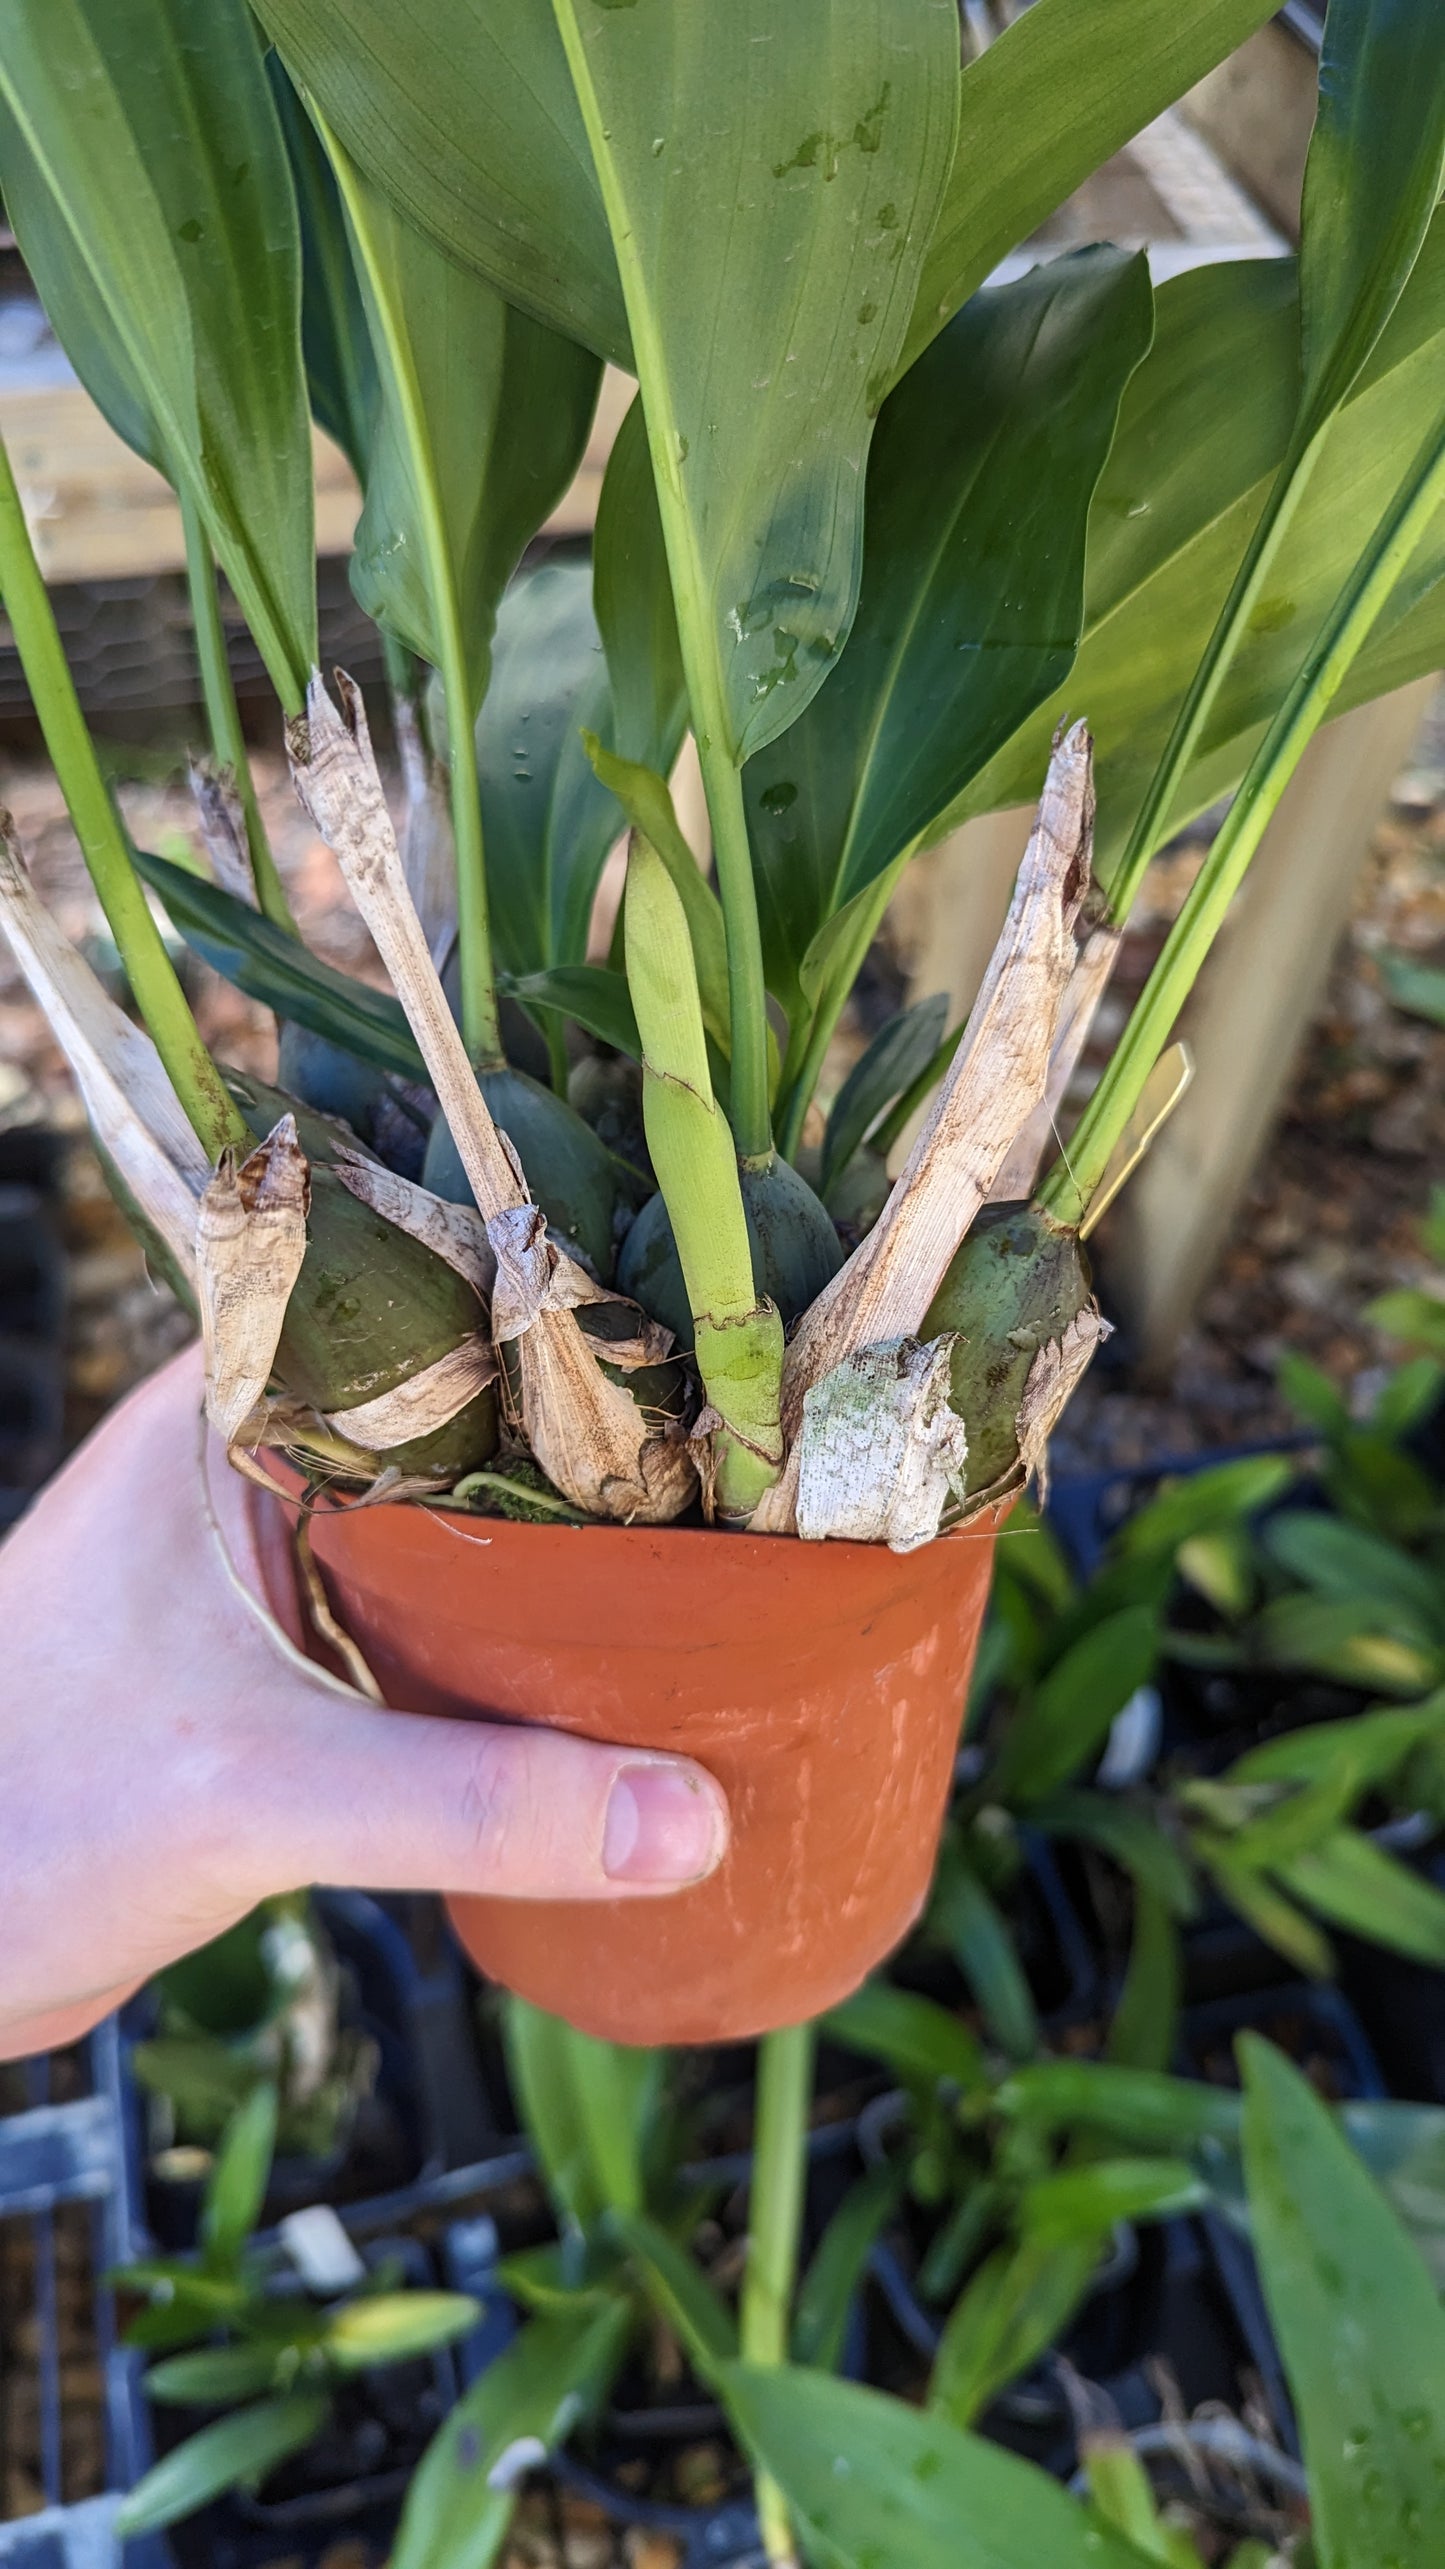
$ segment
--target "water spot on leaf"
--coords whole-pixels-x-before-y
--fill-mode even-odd
[[[774,178],[782,178],[795,169],[803,169],[815,167],[827,138],[825,129],[818,129],[802,139],[791,158],[773,165]]]
[[[479,2434],[475,2426],[466,2423],[460,2430],[455,2441],[454,2456],[458,2469],[469,2471],[476,2467],[481,2455],[481,2443]]]
[[[794,782],[781,780],[765,788],[760,798],[762,808],[771,814],[778,815],[790,808],[797,801],[798,789]]]
[[[191,217],[177,227],[177,237],[188,244],[196,243],[202,238],[204,227],[200,219],[196,217]]]
[[[665,150],[666,138],[662,136],[653,137],[650,147],[652,157],[660,157]]]
[[[249,174],[250,164],[249,159],[244,159],[236,164],[230,173],[232,184],[238,186],[242,185]]]
[[[855,125],[853,139],[861,151],[872,154],[881,148],[882,122],[891,93],[891,83],[885,83],[874,105]]]
[[[877,209],[874,220],[880,230],[889,231],[897,229],[899,220],[896,205],[890,200]]]
[[[866,325],[873,321],[876,316],[878,307],[873,300],[865,300],[859,307],[857,317],[860,325]]]
[[[1431,2425],[1431,2411],[1426,2407],[1414,2407],[1400,2413],[1400,2423],[1407,2436],[1416,2441],[1423,2440]]]
[[[926,2483],[936,2478],[943,2468],[943,2456],[937,2449],[927,2449],[917,2456],[912,2467],[914,2477],[921,2483]]]

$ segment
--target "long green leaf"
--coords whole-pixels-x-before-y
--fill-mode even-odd
[[[230,2120],[206,2189],[200,2224],[201,2245],[207,2267],[224,2275],[235,2267],[260,2215],[269,2182],[278,2121],[278,2092],[272,2081],[262,2081]]]
[[[937,2356],[930,2389],[930,2406],[963,2427],[972,2423],[1002,2389],[1056,2341],[1084,2297],[1108,2235],[1107,2224],[1091,2236],[1033,2237],[999,2246],[973,2275],[950,2315]]]
[[[598,501],[593,538],[593,596],[596,619],[607,661],[614,710],[609,746],[620,756],[667,775],[676,757],[687,717],[680,643],[641,399],[636,398],[624,418],[609,456]]]
[[[312,415],[346,455],[364,492],[380,400],[380,384],[365,309],[335,178],[322,145],[277,52],[268,51],[267,68],[290,163],[300,229],[302,260],[302,346]]]
[[[1178,1919],[1191,1916],[1199,1904],[1191,1867],[1175,1842],[1149,1813],[1115,1795],[1066,1788],[1031,1806],[1031,1822],[1049,1833],[1095,1846],[1132,1874],[1137,1884],[1159,1898]]]
[[[1397,2220],[1308,2084],[1282,2055],[1256,2037],[1245,2036],[1242,2051],[1245,2084],[1244,2151],[1255,2242],[1270,2312],[1298,2409],[1311,2491],[1312,2537],[1320,2569],[1434,2569],[1445,2547],[1445,2320],[1432,2281]]]
[[[1226,57],[1272,14],[1270,0],[1196,0],[1185,10],[1166,0],[1035,0],[962,75],[958,139],[943,205],[930,245],[902,363],[907,367],[1007,253],[1029,238],[1084,179]]]
[[[1445,182],[1445,81],[1441,74],[1441,29],[1435,0],[1329,0],[1320,64],[1319,109],[1305,173],[1301,218],[1301,333],[1303,362],[1298,435],[1302,440],[1341,403],[1379,337],[1408,279]]]
[[[647,2139],[656,2107],[664,2054],[609,2044],[584,2034],[515,1997],[506,2010],[508,2065],[550,2190],[562,2213],[584,2231],[607,2209],[630,2214],[642,2210]]]
[[[723,2378],[730,2415],[751,2452],[779,2485],[804,2532],[808,2557],[827,2569],[1042,2569],[1139,2569],[1139,2554],[1100,2529],[1054,2479],[1001,2448],[961,2432],[943,2417],[922,2415],[893,2398],[807,2370],[736,2367]]]
[[[640,2272],[646,2292],[663,2320],[678,2337],[700,2379],[709,2379],[718,2364],[737,2359],[738,2329],[730,2311],[688,2251],[647,2215],[617,2211],[608,2216],[606,2233],[623,2244]]]
[[[929,1913],[929,1930],[948,1946],[966,1979],[994,2042],[1013,2060],[1028,2059],[1039,2046],[1038,2013],[1006,1917],[955,1844],[947,1842],[941,1852]]]
[[[147,2399],[165,2405],[231,2405],[273,2388],[282,2351],[272,2342],[205,2348],[189,2354],[171,2356],[149,2368],[144,2379]]]
[[[930,2087],[939,2083],[955,2084],[965,2095],[986,2092],[987,2082],[980,2047],[968,2028],[935,2001],[875,1979],[832,2010],[821,2021],[828,2034],[848,2047],[880,2061],[898,2076]]]
[[[1100,1747],[1114,1718],[1156,1668],[1160,1643],[1159,1616],[1151,1605],[1125,1606],[1084,1633],[1051,1668],[1025,1706],[1010,1719],[1004,1733],[990,1789],[1001,1799],[1031,1803],[1065,1784]]]
[[[927,1067],[937,1053],[948,1015],[948,994],[938,993],[888,1019],[846,1076],[827,1118],[819,1185],[824,1194],[889,1107]]]
[[[836,2370],[843,2357],[850,2312],[874,2244],[903,2199],[907,2173],[901,2165],[886,2165],[871,2169],[844,2198],[820,2239],[797,2293],[792,2326],[793,2361],[828,2371]]]
[[[1383,329],[1415,262],[1445,177],[1445,85],[1438,78],[1438,25],[1433,0],[1330,0],[1322,54],[1317,115],[1304,177],[1300,261],[1301,382],[1288,447],[1133,822],[1109,900],[1114,917],[1126,917],[1209,721],[1222,681],[1255,619],[1266,607],[1265,592],[1282,538],[1317,468],[1323,436]]]
[[[435,510],[456,590],[474,717],[488,686],[497,608],[526,545],[571,481],[585,445],[597,396],[599,369],[589,353],[518,311],[357,179],[351,218],[365,232],[364,288],[383,389],[350,576],[359,601],[380,625],[437,668],[445,663],[446,641],[430,549],[429,516]]]
[[[1052,695],[941,818],[940,830],[974,813],[1030,800],[1036,792],[1052,730],[1065,713],[1086,711],[1097,745],[1100,870],[1118,854],[1289,440],[1298,376],[1298,310],[1290,263],[1238,261],[1198,269],[1159,288],[1154,345],[1125,392],[1115,444],[1101,478],[1090,520],[1084,637],[1066,689]],[[1263,597],[1214,703],[1207,731],[1168,816],[1173,827],[1236,784],[1320,624],[1436,411],[1445,331],[1445,221],[1438,217],[1390,323],[1335,423],[1274,562]],[[1341,711],[1438,666],[1445,655],[1445,527],[1426,541],[1335,700]]]
[[[825,675],[851,618],[857,587],[862,475],[873,411],[901,347],[922,258],[953,152],[957,35],[951,0],[898,0],[883,17],[865,0],[813,0],[780,14],[769,0],[654,0],[646,10],[580,8],[577,0],[553,1],[609,219],[628,309],[696,722],[737,762],[794,720]]]
[[[535,2320],[483,2372],[431,2441],[408,2489],[389,2569],[491,2569],[506,2539],[522,2474],[536,2460],[538,2447],[549,2451],[604,2397],[625,2345],[630,2319],[629,2305],[621,2298],[599,2313],[590,2310]]]
[[[312,460],[301,363],[299,236],[285,148],[244,0],[13,0],[0,49],[0,185],[29,267],[75,368],[120,434],[185,489],[199,512],[288,712],[299,711],[316,650]]]
[[[1127,380],[1150,344],[1152,298],[1144,261],[1101,247],[1072,253],[973,300],[896,389],[881,412],[869,464],[863,570],[857,615],[841,658],[805,714],[745,771],[770,985],[793,1015],[801,961],[822,924],[856,898],[947,806],[1069,671],[1083,626],[1086,521]]]
[[[398,1001],[321,962],[294,938],[233,895],[165,859],[137,849],[136,868],[161,896],[173,925],[202,960],[238,988],[272,1008],[279,1016],[335,1043],[376,1067],[410,1081],[425,1081],[426,1068]]]
[[[532,973],[501,976],[499,985],[504,993],[534,1011],[539,1009],[570,1019],[604,1043],[636,1060],[641,1060],[641,1041],[625,976],[607,967],[571,963]]]
[[[1240,2108],[1236,2094],[1198,2081],[1175,2078],[1153,2070],[1098,2061],[1041,2060],[1013,2072],[996,2094],[998,2111],[1070,2138],[1078,2130],[1100,2134],[1124,2146],[1187,2153],[1207,2143],[1228,2142],[1237,2136]]]
[[[177,2447],[142,2478],[121,2503],[115,2527],[122,2539],[160,2529],[180,2520],[241,2481],[258,2479],[282,2460],[314,2439],[328,2419],[331,2401],[323,2392],[304,2392],[260,2403],[204,2428]]]
[[[406,2360],[458,2339],[476,2324],[482,2307],[471,2295],[444,2291],[417,2289],[361,2296],[336,2311],[327,2322],[321,2343],[328,2361],[343,2375]]]
[[[1109,2026],[1106,2044],[1108,2061],[1141,2070],[1163,2072],[1173,2054],[1183,1982],[1183,1961],[1175,1913],[1168,1902],[1143,1882],[1136,1883],[1133,1926],[1127,1972]]]
[[[1079,2168],[1068,2168],[1037,2180],[1025,2189],[1020,2204],[1024,2239],[1057,2246],[1078,2239],[1094,2242],[1120,2221],[1166,2218],[1197,2209],[1206,2199],[1206,2190],[1194,2169],[1179,2158],[1118,2158]]]
[[[1445,1894],[1359,1831],[1341,1827],[1275,1870],[1286,1890],[1337,1926],[1435,1967],[1445,1967]]]
[[[477,751],[497,962],[511,973],[525,974],[584,962],[592,907],[604,859],[623,827],[615,800],[597,778],[583,746],[584,731],[611,735],[612,701],[585,562],[560,560],[523,575],[505,596],[498,619],[493,684],[477,726]]]
[[[1398,1609],[1405,1631],[1434,1630],[1445,1639],[1445,1582],[1397,1544],[1322,1512],[1299,1510],[1278,1514],[1263,1530],[1264,1547],[1276,1561],[1298,1579],[1326,1595],[1349,1599],[1365,1595],[1386,1609]]]
[[[262,0],[260,14],[290,67],[368,177],[450,256],[470,265],[519,307],[603,355],[628,362],[627,321],[600,195],[549,0],[510,0],[504,12],[480,0]]]

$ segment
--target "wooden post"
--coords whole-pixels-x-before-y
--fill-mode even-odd
[[[1147,1379],[1164,1373],[1207,1283],[1284,1099],[1301,1040],[1322,999],[1337,943],[1346,924],[1375,822],[1412,747],[1436,682],[1427,678],[1347,714],[1318,734],[1300,764],[1246,879],[1235,910],[1185,1013],[1184,1029],[1196,1062],[1193,1085],[1103,1226],[1101,1237],[1109,1294],[1136,1338],[1139,1369]]]
[[[948,1024],[959,1025],[973,1002],[1004,921],[1035,813],[1032,805],[986,814],[965,823],[916,860],[905,871],[888,913],[888,933],[907,974],[910,1005],[941,991],[949,998]],[[921,1110],[895,1143],[889,1164],[894,1173],[903,1166],[925,1109]]]

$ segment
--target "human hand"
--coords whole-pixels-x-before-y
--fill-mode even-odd
[[[654,1895],[706,1876],[726,1848],[727,1808],[715,1780],[690,1762],[534,1730],[380,1711],[297,1666],[236,1589],[210,1520],[201,1468],[200,1353],[190,1349],[135,1393],[79,1452],[0,1547],[0,1885],[0,2057],[15,2057],[75,2039],[157,1969],[216,1935],[268,1895],[316,1881],[525,1898]],[[248,1488],[214,1447],[209,1489],[231,1559],[256,1597],[265,1594]]]

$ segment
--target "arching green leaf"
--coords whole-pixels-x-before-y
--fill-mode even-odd
[[[1254,2236],[1266,2298],[1298,2409],[1311,2492],[1312,2538],[1321,2569],[1360,2569],[1363,2563],[1392,2563],[1392,2569],[1433,2569],[1445,2545],[1445,2320],[1430,2275],[1385,2199],[1305,2079],[1277,2050],[1253,2035],[1241,2044],[1245,2087],[1244,2158]]]
[[[1047,2474],[998,2446],[962,2432],[945,2417],[921,2414],[898,2399],[803,2368],[729,2367],[720,2378],[731,2417],[752,2454],[778,2483],[804,2534],[807,2557],[822,2569],[1045,2569],[1141,2569],[1133,2547],[1098,2529],[1089,2513]]]
[[[858,579],[864,464],[876,404],[896,362],[953,149],[958,38],[953,0],[800,0],[783,12],[769,0],[650,0],[647,8],[596,8],[590,0],[553,0],[618,257],[646,414],[696,722],[738,761],[794,721],[825,674],[851,619]]]
[[[550,0],[510,0],[503,10],[486,0],[260,0],[259,13],[290,69],[370,180],[441,248],[488,279],[518,307],[604,355],[628,362],[627,325],[607,225]]]
[[[1097,248],[1060,258],[1011,285],[977,295],[890,396],[880,417],[869,465],[863,579],[854,627],[837,665],[803,716],[745,771],[771,985],[786,1002],[811,938],[920,834],[1070,669],[1083,623],[1086,521],[1127,381],[1149,346],[1152,298],[1144,260]]]
[[[594,773],[582,742],[583,730],[609,731],[612,704],[585,562],[550,562],[518,579],[503,601],[497,624],[493,681],[476,730],[494,950],[500,967],[519,975],[584,961],[592,905],[603,860],[624,826],[618,805]]]
[[[191,494],[288,712],[298,710],[316,653],[311,445],[300,359],[300,243],[285,149],[244,0],[13,0],[0,47],[0,183],[28,265],[74,366],[120,434]]]
[[[1126,834],[1290,437],[1297,385],[1297,304],[1291,263],[1246,261],[1212,265],[1168,282],[1157,292],[1155,343],[1124,394],[1117,437],[1095,498],[1089,526],[1084,640],[1066,686],[1054,691],[940,819],[940,830],[974,813],[1033,799],[1053,728],[1064,714],[1086,716],[1096,737],[1099,816],[1096,856],[1104,873]],[[1445,219],[1438,217],[1388,327],[1334,424],[1276,558],[1246,641],[1228,670],[1172,813],[1174,827],[1236,784],[1315,631],[1438,409],[1445,350]],[[1418,553],[1405,584],[1348,674],[1337,703],[1341,710],[1439,666],[1445,657],[1445,522]]]
[[[486,693],[498,603],[527,543],[571,480],[585,446],[597,395],[600,368],[588,352],[508,305],[494,288],[447,256],[352,168],[342,177],[383,390],[351,575],[358,600],[378,623],[435,667],[446,660],[442,616],[429,550],[428,522],[437,517],[454,585],[474,711]]]
[[[900,373],[985,280],[1002,257],[1025,241],[1086,177],[1219,63],[1273,14],[1273,0],[1194,0],[1182,9],[1174,0],[1034,0],[962,75],[957,145],[942,209],[928,251]]]
[[[600,492],[593,542],[593,604],[607,662],[614,713],[610,748],[618,755],[666,775],[673,765],[686,719],[685,690],[678,633],[641,398],[633,400],[614,442]]]
[[[1442,31],[1437,0],[1329,0],[1320,64],[1319,105],[1304,179],[1301,234],[1301,435],[1323,422],[1344,398],[1374,346],[1410,274],[1445,180],[1445,74],[1442,70]]]
[[[339,193],[325,151],[274,48],[267,55],[267,67],[289,158],[298,211],[302,253],[302,341],[307,385],[313,416],[344,452],[364,491],[381,394],[377,366]]]

